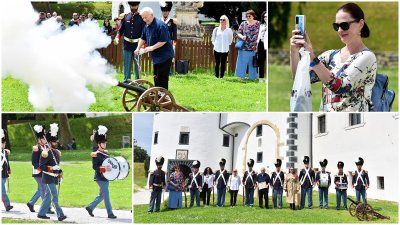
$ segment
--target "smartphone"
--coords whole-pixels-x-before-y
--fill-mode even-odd
[[[296,15],[295,18],[295,29],[297,29],[301,32],[298,34],[304,36],[305,32],[305,21],[306,23],[305,15]]]

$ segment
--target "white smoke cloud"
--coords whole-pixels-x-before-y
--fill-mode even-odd
[[[39,17],[28,1],[2,1],[2,29],[1,33],[2,45],[2,76],[9,75],[28,84],[29,88],[29,102],[34,106],[35,110],[42,111],[50,107],[57,111],[69,111],[74,112],[87,111],[90,105],[96,102],[95,95],[87,88],[90,84],[98,89],[116,85],[117,81],[113,78],[115,71],[95,49],[107,47],[111,42],[111,38],[101,31],[98,24],[89,21],[62,31],[59,28],[59,24],[53,19],[46,20],[39,27],[35,23]]]

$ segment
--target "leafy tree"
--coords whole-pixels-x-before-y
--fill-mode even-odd
[[[271,48],[279,48],[282,46],[283,42],[287,40],[288,32],[288,22],[290,18],[291,2],[270,2],[268,6],[268,46]]]
[[[151,157],[147,156],[144,162],[144,167],[145,177],[148,177],[149,170],[150,164],[150,158]]]
[[[226,15],[232,22],[232,19],[236,16],[238,16],[238,19],[241,20],[241,13],[246,11],[250,9],[253,9],[258,17],[260,16],[262,12],[266,11],[266,2],[215,2],[209,1],[211,2],[204,2],[204,6],[198,10],[200,10],[199,12],[210,18],[214,18],[218,22],[221,15]]]
[[[148,157],[147,151],[141,147],[137,145],[135,145],[134,148],[134,162],[144,162],[147,157]]]

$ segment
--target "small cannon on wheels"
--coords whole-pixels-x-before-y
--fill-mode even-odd
[[[375,217],[381,219],[390,219],[390,217],[389,216],[385,216],[377,212],[368,204],[365,207],[363,203],[354,201],[354,200],[349,197],[347,198],[351,203],[349,207],[349,212],[351,216],[356,217],[359,219],[357,220],[364,221],[364,220],[368,221],[374,218]]]
[[[160,87],[156,87],[150,82],[146,80],[137,80],[126,83],[118,82],[117,86],[125,88],[122,94],[122,102],[124,109],[128,112],[136,111],[138,112],[142,111],[147,112],[157,112],[161,111],[168,112],[185,112],[189,110],[177,104],[173,96],[167,89]]]

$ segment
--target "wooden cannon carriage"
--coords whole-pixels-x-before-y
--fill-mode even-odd
[[[365,207],[363,203],[354,201],[354,200],[348,197],[347,199],[351,202],[350,206],[349,207],[349,212],[351,216],[356,217],[361,221],[365,221],[364,220],[368,221],[374,218],[375,217],[381,219],[390,219],[390,217],[386,216],[383,215],[377,212],[368,204]]]

